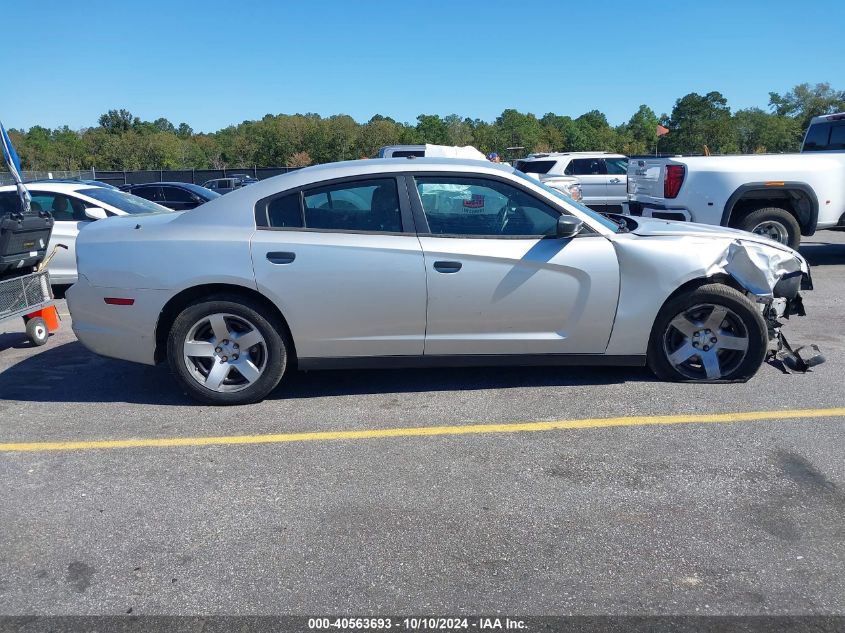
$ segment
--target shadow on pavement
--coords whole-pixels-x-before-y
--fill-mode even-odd
[[[8,333],[0,333],[0,352],[11,348],[14,349],[25,349],[30,348],[34,349],[37,347],[31,343],[24,332],[10,332]]]
[[[812,266],[840,265],[845,264],[845,244],[837,243],[806,243],[801,245],[800,252]]]
[[[180,389],[166,366],[154,367],[99,357],[86,350],[80,343],[75,341],[53,347],[23,360],[0,373],[0,400],[55,402],[121,402],[162,405],[184,405],[194,403]],[[310,372],[291,372],[269,399],[278,400],[332,396],[554,386],[578,386],[647,381],[655,380],[646,368],[591,367],[497,367],[493,368],[468,368],[385,370],[345,370]]]

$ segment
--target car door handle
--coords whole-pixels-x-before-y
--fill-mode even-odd
[[[292,252],[267,252],[266,257],[271,263],[279,265],[288,264],[292,263],[295,259],[296,255]]]
[[[622,179],[614,178],[609,181],[609,182],[615,184],[620,183]]]
[[[451,261],[436,261],[433,266],[436,271],[443,273],[455,273],[461,270],[462,266],[461,262]]]

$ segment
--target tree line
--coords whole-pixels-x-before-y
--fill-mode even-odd
[[[771,93],[767,109],[753,107],[732,112],[725,97],[720,92],[690,93],[677,100],[670,114],[657,115],[650,107],[642,104],[626,123],[612,127],[603,113],[595,109],[576,118],[549,113],[540,117],[508,108],[492,122],[457,116],[419,115],[415,123],[402,123],[380,114],[361,124],[348,115],[321,116],[315,113],[267,115],[260,120],[248,121],[210,133],[195,133],[187,123],[175,125],[165,118],[145,122],[125,109],[111,110],[99,117],[98,126],[75,130],[65,126],[53,129],[35,125],[27,130],[9,130],[24,170],[117,170],[297,166],[374,156],[382,145],[417,144],[473,145],[485,153],[495,151],[507,158],[543,151],[611,151],[631,155],[659,153],[703,153],[705,145],[711,153],[772,153],[797,151],[812,116],[845,110],[845,93],[823,83],[814,85],[800,84],[784,94]],[[657,137],[657,123],[669,129],[668,134]]]

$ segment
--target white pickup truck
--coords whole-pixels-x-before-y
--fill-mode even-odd
[[[813,235],[816,230],[845,225],[845,113],[814,117],[809,127],[800,154],[704,156],[679,156],[668,158],[637,157],[629,159],[628,174],[629,213],[633,215],[728,226],[764,235],[795,248],[799,245],[801,237]]]

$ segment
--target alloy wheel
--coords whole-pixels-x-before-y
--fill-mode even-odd
[[[199,319],[188,331],[183,344],[183,359],[190,375],[201,385],[215,392],[238,392],[258,381],[266,368],[268,352],[266,342],[256,326],[245,318],[227,313],[215,313]]]
[[[699,304],[685,310],[674,317],[665,331],[663,339],[663,349],[670,364],[684,377],[694,380],[718,380],[728,376],[740,366],[745,358],[749,348],[749,334],[744,322],[735,312],[724,306],[716,304]]]

